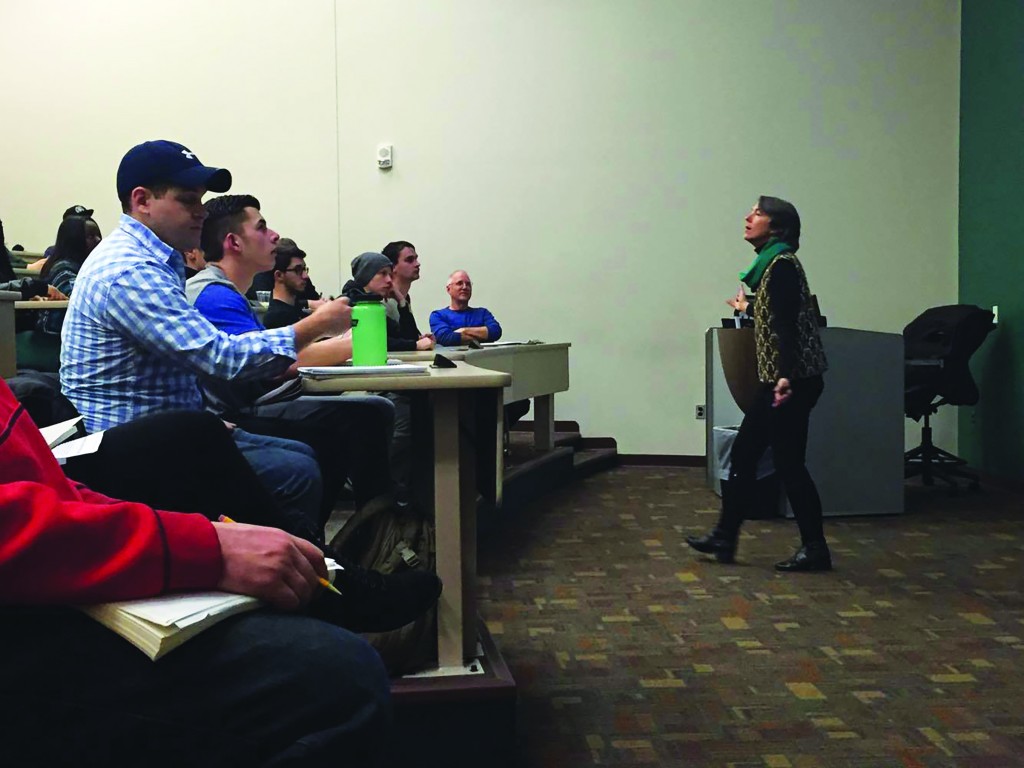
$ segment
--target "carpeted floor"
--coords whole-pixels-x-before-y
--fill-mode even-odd
[[[613,765],[818,767],[823,766],[1024,766],[1024,598],[1020,562],[1024,540],[1020,520],[1024,504],[1010,492],[993,490],[950,498],[940,489],[908,488],[908,514],[885,518],[844,518],[825,521],[837,570],[826,574],[776,575],[772,563],[791,554],[798,540],[792,520],[752,521],[745,526],[737,565],[723,566],[700,557],[685,547],[684,536],[709,529],[716,517],[718,500],[704,485],[703,469],[631,467],[610,471],[563,489],[507,522],[480,547],[481,611],[519,686],[520,765],[532,768]]]

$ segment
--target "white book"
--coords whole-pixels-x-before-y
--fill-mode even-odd
[[[83,612],[130,642],[155,661],[206,629],[233,615],[257,609],[263,604],[255,597],[217,591],[204,591],[164,595],[148,598],[112,602],[80,607]],[[335,572],[344,569],[335,560],[325,557],[325,563],[332,580]]]

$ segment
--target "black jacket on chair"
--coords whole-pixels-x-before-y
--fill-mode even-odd
[[[992,312],[973,305],[950,305],[928,309],[904,328],[906,370],[905,389],[905,412],[908,417],[918,420],[926,414],[934,413],[937,407],[942,404],[973,405],[979,401],[979,391],[970,371],[969,360],[993,328],[994,316]],[[938,403],[933,403],[936,397],[941,398]]]

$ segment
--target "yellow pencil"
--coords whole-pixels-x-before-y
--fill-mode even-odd
[[[325,588],[336,594],[341,595],[341,592],[328,580],[322,577],[318,577],[319,584]],[[235,523],[235,521],[226,515],[220,515],[217,521],[224,523]]]
[[[319,581],[321,585],[329,590],[334,593],[340,595],[342,594],[332,583],[325,578],[319,576]]]

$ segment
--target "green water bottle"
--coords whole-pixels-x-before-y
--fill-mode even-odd
[[[358,366],[387,365],[387,337],[385,308],[381,302],[360,302],[353,305],[351,317],[353,354],[352,364]]]

